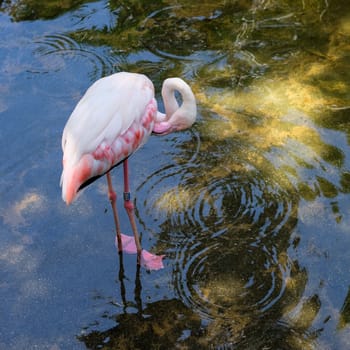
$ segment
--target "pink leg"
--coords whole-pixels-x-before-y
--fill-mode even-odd
[[[112,185],[112,181],[110,173],[109,172],[105,175],[107,176],[108,189],[108,193],[109,199],[111,203],[116,229],[117,238],[118,244],[118,248],[119,252],[122,252],[122,244],[121,235],[120,224],[118,215],[117,211],[116,200],[117,196],[114,190]]]
[[[135,220],[134,211],[134,206],[131,200],[128,175],[128,159],[127,159],[123,161],[124,173],[124,206],[126,210],[131,224],[137,250],[138,258],[138,264],[140,264],[140,262],[141,250],[142,250],[139,238],[139,236]]]

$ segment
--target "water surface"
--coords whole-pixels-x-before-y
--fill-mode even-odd
[[[1,264],[0,349],[344,349],[350,346],[349,284],[350,208],[350,121],[350,8],[347,1],[202,1],[197,3],[192,1],[20,1],[0,1],[0,29],[3,39],[0,44],[0,155],[0,260]],[[121,260],[114,246],[114,224],[106,193],[106,180],[101,179],[88,188],[72,206],[66,207],[61,198],[59,184],[61,168],[61,134],[67,118],[87,87],[98,78],[123,70],[145,73],[154,81],[161,109],[160,89],[163,79],[172,76],[180,76],[192,86],[198,102],[198,120],[190,130],[164,137],[151,137],[147,144],[131,157],[131,182],[143,247],[155,253],[166,255],[164,270],[150,272],[137,268],[135,255],[124,255]],[[122,192],[122,172],[117,167],[112,173],[117,192]],[[127,216],[119,202],[123,233],[131,234]]]

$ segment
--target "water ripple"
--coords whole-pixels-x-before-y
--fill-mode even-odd
[[[232,320],[232,312],[237,316],[249,312],[262,313],[271,309],[280,301],[285,292],[286,282],[291,274],[291,263],[286,252],[295,223],[295,212],[296,204],[279,182],[270,178],[258,170],[246,159],[238,158],[232,160],[236,168],[224,161],[215,162],[215,157],[207,158],[203,148],[203,143],[197,141],[197,146],[182,148],[182,158],[177,155],[175,150],[172,156],[179,161],[154,172],[140,187],[146,192],[144,205],[147,210],[147,215],[154,215],[159,225],[161,240],[168,246],[167,252],[174,260],[173,278],[177,294],[190,308],[195,310],[208,321],[220,318]],[[186,163],[186,159],[192,160]]]
[[[66,69],[67,61],[81,64],[85,61],[90,67],[90,74],[92,79],[97,79],[103,76],[110,74],[115,71],[115,67],[119,65],[120,56],[112,55],[110,51],[105,52],[106,49],[96,48],[80,44],[66,34],[50,34],[39,38],[34,42],[37,46],[35,53],[41,63],[41,67],[36,67],[34,73],[48,73],[53,71],[55,72]]]

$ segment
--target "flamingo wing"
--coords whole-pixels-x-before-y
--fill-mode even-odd
[[[122,72],[101,79],[95,82],[86,92],[73,111],[64,129],[62,139],[62,147],[64,154],[64,159],[72,165],[76,164],[82,155],[93,152],[104,141],[110,144],[130,127],[133,122],[141,118],[148,104],[154,95],[152,82],[145,75]]]
[[[101,144],[111,145],[115,140],[126,132],[132,124],[141,120],[144,115],[148,105],[154,98],[154,90],[152,82],[145,75],[122,72],[101,79],[94,83],[86,92],[72,113],[64,129],[62,138],[63,162],[64,167],[61,178],[62,192],[63,199],[68,203],[73,200],[83,180],[97,174],[92,172],[87,167],[91,166],[86,164],[83,156],[88,156],[95,152]],[[67,200],[67,191],[70,192]],[[88,169],[90,172],[88,177],[87,175]]]

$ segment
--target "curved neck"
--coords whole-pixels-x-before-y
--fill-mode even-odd
[[[192,126],[196,118],[196,102],[192,91],[188,84],[179,78],[169,78],[164,81],[162,89],[162,95],[166,114],[158,113],[153,128],[153,133],[165,135],[171,132],[187,129]],[[180,108],[175,96],[175,91],[177,91],[181,94],[182,102]]]
[[[177,110],[182,109],[191,114],[196,114],[196,107],[195,98],[191,89],[182,79],[178,78],[169,78],[164,81],[162,89],[162,95],[164,103],[166,117],[167,121]],[[180,107],[175,96],[175,91],[178,91],[180,94],[183,101]]]

